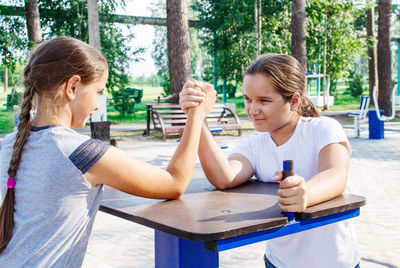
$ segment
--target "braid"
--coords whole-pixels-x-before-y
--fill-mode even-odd
[[[23,148],[27,140],[30,133],[31,123],[30,113],[32,108],[32,103],[34,96],[34,87],[32,86],[25,90],[23,98],[23,102],[21,108],[21,112],[19,117],[20,121],[18,125],[18,131],[16,136],[16,140],[14,144],[13,151],[8,172],[9,178],[15,178],[20,162]],[[14,215],[15,193],[15,188],[8,188],[4,199],[0,209],[0,254],[3,252],[11,239],[14,225]]]
[[[25,91],[24,95],[24,99],[21,108],[21,112],[19,118],[18,130],[15,143],[13,149],[12,158],[10,162],[10,166],[8,170],[9,177],[15,178],[19,165],[21,157],[23,147],[30,133],[31,125],[31,115],[32,103],[34,95],[34,91],[32,88]]]

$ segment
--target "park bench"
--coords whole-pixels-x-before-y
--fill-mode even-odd
[[[13,110],[13,106],[19,104],[22,98],[22,93],[21,93],[15,92],[17,93],[13,93],[7,94],[6,103],[2,105],[6,106],[6,109],[9,110]]]
[[[154,131],[161,131],[163,140],[164,142],[169,134],[181,134],[184,129],[187,117],[178,104],[147,104],[147,128],[143,135],[150,135],[150,121],[153,120]],[[207,116],[206,120],[210,129],[219,128],[223,130],[237,130],[240,137],[241,133],[241,127],[239,119],[235,113],[229,108],[224,106],[224,104],[216,104],[212,110]]]
[[[143,89],[130,88],[126,88],[122,90],[125,91],[129,97],[134,99],[135,103],[141,103],[141,100],[143,96]]]

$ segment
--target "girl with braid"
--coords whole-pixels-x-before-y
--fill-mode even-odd
[[[303,69],[299,62],[291,56],[276,54],[264,54],[254,61],[245,72],[243,83],[243,94],[246,111],[255,128],[259,133],[243,140],[226,159],[204,123],[198,154],[204,171],[209,181],[219,189],[231,188],[246,182],[254,175],[257,179],[266,182],[280,181],[280,188],[277,193],[279,205],[283,212],[302,212],[308,207],[328,200],[350,191],[347,182],[349,159],[351,147],[341,125],[334,119],[320,116],[316,107],[305,95],[306,80]],[[360,256],[352,222],[347,220],[279,238],[268,240],[264,259],[266,268],[301,268],[338,267],[349,268],[358,267]],[[183,110],[195,107],[197,100],[202,98],[199,90],[195,88],[185,88],[181,93],[180,103]],[[284,160],[294,160],[294,175],[282,180],[282,164]]]
[[[103,185],[106,184],[127,193],[148,198],[171,199],[179,198],[186,189],[194,169],[202,124],[207,114],[213,108],[216,93],[211,85],[198,82],[188,82],[184,87],[197,88],[202,87],[202,103],[189,110],[187,124],[181,140],[166,171],[139,161],[119,149],[77,133],[72,128],[82,128],[94,110],[98,110],[97,95],[103,92],[108,76],[108,66],[104,57],[84,42],[68,37],[61,37],[43,43],[33,53],[24,71],[24,92],[19,124],[14,132],[6,136],[1,143],[0,152],[0,187],[3,200],[0,210],[0,267],[81,267],[92,226],[102,198]],[[32,114],[34,101],[36,110]]]

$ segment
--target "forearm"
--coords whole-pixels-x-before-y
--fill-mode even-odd
[[[216,187],[220,189],[228,188],[233,186],[230,185],[238,171],[233,167],[231,165],[229,161],[222,151],[212,135],[209,130],[205,122],[204,121],[202,128],[199,147],[198,152],[199,158],[204,172],[208,180]]]
[[[343,193],[346,187],[347,177],[347,168],[330,168],[319,173],[306,182],[307,190],[307,207],[318,204],[322,202],[327,201],[340,195]]]
[[[172,177],[174,185],[179,189],[179,193],[182,195],[188,184],[193,173],[197,157],[197,151],[199,146],[199,142],[202,122],[204,121],[205,116],[202,111],[197,108],[191,108],[188,113],[188,117],[184,132],[183,133],[182,138],[168,166],[167,170]]]

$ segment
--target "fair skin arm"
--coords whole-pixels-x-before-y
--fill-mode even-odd
[[[281,210],[289,212],[302,212],[308,207],[331,199],[340,195],[344,192],[346,186],[349,161],[349,157],[348,152],[345,146],[339,143],[334,143],[326,146],[320,151],[318,161],[318,174],[316,175],[306,182],[302,177],[296,175],[288,177],[282,181],[282,171],[277,171],[274,178],[275,181],[281,181],[279,190],[278,191],[279,201]]]
[[[111,186],[127,193],[139,196],[152,198],[173,199],[179,198],[183,193],[188,185],[195,166],[197,149],[198,148],[202,122],[207,114],[213,107],[215,100],[215,91],[210,87],[204,87],[206,95],[201,105],[188,111],[188,120],[181,140],[166,170],[148,164],[135,159],[118,148],[110,147],[99,161],[85,174],[85,178],[93,185],[104,184]]]
[[[253,168],[250,162],[242,154],[232,154],[227,159],[213,137],[206,124],[203,123],[199,147],[198,154],[202,167],[207,178],[213,185],[219,189],[225,189],[234,187],[244,183],[254,174]]]
[[[241,184],[247,181],[254,173],[253,168],[249,161],[242,154],[233,154],[227,158],[225,156],[210,132],[205,122],[204,122],[202,126],[198,155],[203,169],[207,178],[213,185],[219,189],[224,189],[233,187]],[[182,110],[186,112],[191,107],[195,106],[198,101],[201,101],[202,98],[200,94],[199,86],[195,86],[192,88],[187,88],[183,89],[180,95],[180,102]]]

